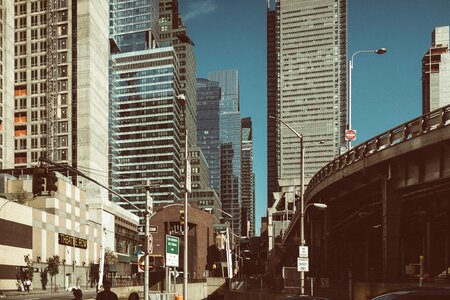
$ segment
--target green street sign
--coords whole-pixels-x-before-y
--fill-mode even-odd
[[[179,265],[179,238],[174,236],[166,235],[166,266],[178,267]]]

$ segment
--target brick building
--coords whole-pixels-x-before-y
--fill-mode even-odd
[[[189,258],[188,267],[190,278],[196,279],[204,277],[208,247],[214,244],[213,215],[197,208],[189,206],[187,215],[189,228],[188,247],[188,256]],[[179,248],[179,266],[178,270],[182,270],[183,264],[183,256],[184,242],[182,228],[180,225],[180,210],[183,210],[183,204],[170,204],[165,206],[159,206],[155,207],[155,214],[151,219],[150,224],[158,226],[158,232],[153,234],[153,255],[165,255],[165,236],[168,235],[179,237],[180,241]]]

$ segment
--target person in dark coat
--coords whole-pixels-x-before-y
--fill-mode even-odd
[[[106,280],[103,282],[103,286],[104,290],[98,293],[96,297],[96,300],[118,300],[117,294],[111,291],[112,283],[110,280]]]

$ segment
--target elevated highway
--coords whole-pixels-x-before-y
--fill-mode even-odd
[[[420,256],[423,256],[424,273],[430,278],[445,275],[450,264],[450,105],[400,125],[361,144],[332,161],[315,174],[305,192],[305,204],[319,202],[327,204],[328,208],[324,211],[308,210],[305,219],[306,244],[310,247],[310,271],[309,276],[335,278],[347,277],[350,271],[354,281],[371,282],[404,282],[416,279],[412,273],[417,273]],[[299,244],[300,217],[298,213],[293,217],[282,242],[287,245]],[[293,252],[292,256],[296,257],[299,253]]]

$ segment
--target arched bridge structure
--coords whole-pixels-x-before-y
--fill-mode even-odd
[[[414,274],[418,273],[418,264],[422,255],[425,277],[435,278],[440,275],[445,275],[450,264],[450,105],[437,110],[400,125],[361,144],[333,160],[320,170],[310,181],[304,195],[305,204],[317,202],[325,203],[329,207],[324,211],[319,211],[310,206],[305,214],[305,229],[306,243],[309,247],[310,275],[317,277],[342,278],[351,272],[354,281],[393,282],[402,282],[414,279]],[[300,221],[299,208],[282,241],[287,244],[299,244]]]

